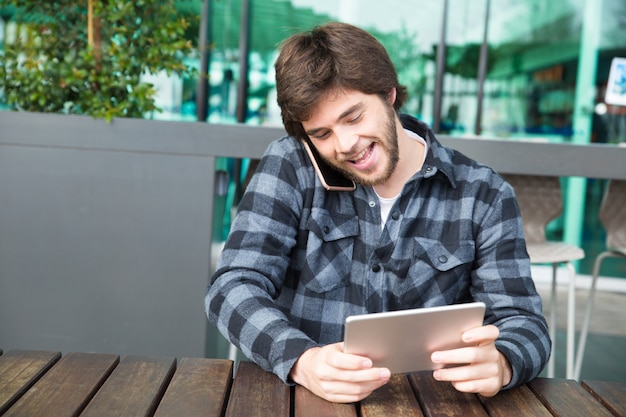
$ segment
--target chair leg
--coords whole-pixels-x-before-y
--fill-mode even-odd
[[[588,295],[588,299],[586,311],[581,329],[581,330],[577,352],[574,373],[574,377],[576,380],[580,380],[580,376],[584,354],[593,307],[595,299],[596,287],[601,265],[604,259],[613,255],[611,251],[605,251],[598,255],[594,263],[591,285]]]
[[[547,375],[548,378],[554,378],[555,374],[555,347],[556,325],[556,309],[557,301],[556,280],[557,264],[552,264],[552,281],[551,288],[550,307],[549,330],[550,339],[552,340],[552,349],[551,353],[550,358],[547,365],[548,366]]]
[[[569,279],[567,317],[567,337],[566,360],[566,379],[574,379],[575,333],[575,319],[576,287],[576,272],[572,262],[566,262],[565,264],[569,271]]]
[[[237,349],[235,345],[231,343],[230,342],[229,347],[228,359],[233,360],[231,361],[235,362],[237,358]]]

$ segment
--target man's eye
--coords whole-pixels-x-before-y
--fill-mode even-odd
[[[350,124],[353,124],[359,122],[362,118],[362,114],[360,114],[348,120],[349,125]]]
[[[325,132],[318,133],[316,134],[311,136],[311,138],[316,139],[318,140],[327,138],[328,137],[330,133],[327,131]]]

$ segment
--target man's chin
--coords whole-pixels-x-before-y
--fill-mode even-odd
[[[345,175],[357,184],[364,186],[368,186],[373,187],[385,183],[389,176],[383,177],[379,176],[377,177],[372,175],[368,176],[361,175],[357,175],[350,173],[350,175]]]
[[[389,173],[385,174],[385,173],[368,172],[356,171],[351,169],[347,169],[344,167],[339,167],[335,165],[335,169],[336,169],[343,175],[351,180],[355,183],[362,186],[376,186],[385,183],[391,174]]]

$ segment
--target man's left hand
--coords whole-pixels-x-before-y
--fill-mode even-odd
[[[443,351],[432,352],[431,359],[434,363],[452,367],[434,370],[433,377],[439,381],[449,381],[458,391],[481,394],[486,397],[491,397],[498,393],[500,389],[511,381],[512,373],[510,365],[504,355],[496,349],[495,342],[499,335],[499,329],[491,324],[472,329],[463,333],[462,340],[473,346]]]

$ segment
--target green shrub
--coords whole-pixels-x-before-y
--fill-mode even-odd
[[[109,120],[114,117],[140,117],[149,112],[158,111],[154,98],[156,91],[152,85],[141,82],[141,75],[148,73],[153,74],[164,71],[168,74],[191,75],[195,71],[182,63],[193,51],[192,43],[185,39],[185,31],[189,26],[188,18],[177,13],[173,0],[88,0],[76,1],[2,0],[6,6],[14,6],[15,14],[10,19],[18,25],[16,39],[5,39],[4,56],[0,56],[0,89],[4,90],[5,100],[10,107],[20,110],[39,112],[52,112],[86,114]]]

